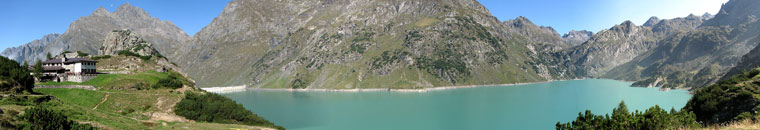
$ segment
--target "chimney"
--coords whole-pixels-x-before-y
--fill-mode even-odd
[[[65,63],[65,62],[67,59],[66,55],[64,53],[62,60],[61,58],[62,61],[60,62],[64,63]]]

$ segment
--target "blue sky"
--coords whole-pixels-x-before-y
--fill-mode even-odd
[[[151,16],[164,20],[172,21],[190,36],[199,31],[218,15],[230,0],[77,0],[73,1],[51,0],[2,0],[0,4],[0,51],[10,47],[18,46],[39,38],[50,33],[63,33],[71,23],[80,17],[87,16],[99,7],[104,7],[110,11],[114,11],[121,4],[128,3],[146,10]],[[715,13],[726,0],[588,0],[478,0],[490,10],[492,14],[502,21],[512,19],[518,16],[525,16],[538,25],[551,26],[561,34],[565,33],[571,30],[589,30],[594,32],[611,27],[626,20],[630,20],[639,25],[643,24],[649,17],[656,16],[663,18],[684,17],[691,13],[700,15],[706,12]]]

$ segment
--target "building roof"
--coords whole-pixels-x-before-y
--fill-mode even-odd
[[[53,71],[64,70],[66,69],[60,66],[43,66],[45,72],[46,71]]]
[[[96,61],[84,58],[67,58],[65,62],[63,63],[71,63],[88,62],[96,62]],[[43,64],[60,63],[61,63],[62,60],[60,59],[53,59],[49,60],[42,62]]]

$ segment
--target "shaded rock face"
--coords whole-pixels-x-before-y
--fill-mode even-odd
[[[81,51],[87,53],[94,54],[98,52],[106,35],[113,30],[128,29],[138,34],[153,45],[157,50],[168,53],[167,55],[173,55],[177,46],[187,41],[190,38],[184,32],[169,21],[163,21],[152,17],[142,9],[128,4],[120,5],[117,10],[113,12],[109,12],[104,8],[99,8],[87,17],[81,17],[71,24],[65,32],[46,44],[36,45],[23,45],[20,47],[6,49],[3,53],[4,56],[13,56],[15,60],[41,59],[45,58],[45,53],[50,53],[56,55],[64,51]],[[42,49],[34,49],[34,51],[25,51],[25,46],[35,46]]]
[[[20,62],[20,63],[26,61],[29,63],[35,62],[37,60],[46,60],[46,54],[44,50],[44,47],[51,43],[56,41],[61,34],[49,34],[42,37],[42,38],[17,47],[6,48],[0,55],[7,57],[10,59]],[[51,54],[54,55],[56,54]]]
[[[575,31],[577,30],[573,30],[562,36],[562,41],[569,45],[571,47],[580,45],[587,41],[593,36],[593,32],[585,30]]]
[[[104,55],[118,55],[119,52],[124,50],[132,52],[139,55],[146,56],[150,56],[159,54],[153,48],[151,44],[147,42],[136,34],[128,30],[114,30],[108,34],[104,40],[102,46],[97,54]]]
[[[758,45],[757,39],[760,34],[760,24],[752,17],[760,15],[760,11],[756,7],[760,6],[760,1],[744,0],[732,0],[723,5],[719,13],[712,18],[699,25],[698,29],[677,31],[664,40],[659,41],[660,46],[647,53],[636,58],[626,65],[622,65],[614,70],[619,73],[610,73],[609,77],[617,77],[621,79],[640,81],[633,84],[639,86],[647,86],[651,85],[657,81],[661,81],[655,86],[668,87],[702,87],[714,83],[730,70],[738,62],[741,64],[746,64],[747,66],[742,65],[734,72],[730,72],[733,74],[740,70],[745,69],[753,64],[751,60],[753,56],[745,56],[747,60],[743,62],[740,62],[741,56],[747,54],[753,48]],[[708,17],[692,15],[679,20],[703,19]],[[666,24],[664,20],[656,25],[673,25],[671,24]],[[699,22],[694,22],[686,25],[697,25]],[[662,29],[665,30],[681,30],[679,29]]]
[[[579,78],[607,78],[632,80],[624,76],[637,75],[636,73],[629,73],[633,70],[628,70],[624,71],[615,69],[629,62],[639,56],[648,54],[651,49],[661,46],[660,41],[667,39],[672,35],[693,30],[702,23],[703,19],[694,19],[689,17],[679,18],[661,20],[655,17],[651,18],[646,26],[637,26],[633,22],[627,21],[592,35],[588,40],[579,45],[559,51],[548,53],[541,57],[551,57],[545,58],[535,62],[540,62],[553,66],[546,69],[551,73],[556,73],[562,76],[554,78],[566,78],[570,79]],[[664,28],[658,30],[654,28]]]

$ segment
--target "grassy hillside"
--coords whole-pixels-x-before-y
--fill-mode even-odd
[[[129,74],[103,74],[94,79],[82,83],[68,82],[55,83],[55,82],[39,83],[35,85],[55,86],[60,85],[85,85],[94,86],[98,90],[92,90],[65,88],[38,88],[30,92],[12,95],[8,94],[0,94],[0,129],[20,129],[24,128],[39,129],[63,128],[68,129],[90,128],[109,129],[239,129],[285,129],[275,125],[243,108],[234,111],[249,113],[236,113],[236,115],[252,117],[250,119],[258,122],[239,122],[226,120],[222,122],[214,120],[190,120],[190,116],[174,114],[177,109],[194,110],[201,108],[185,108],[175,107],[178,102],[187,102],[186,93],[194,93],[191,95],[209,95],[205,91],[195,88],[193,81],[174,71],[164,72],[157,72],[150,69],[135,69]],[[214,103],[220,106],[240,106],[227,97],[215,98]],[[157,68],[157,64],[152,64],[144,61],[134,63],[136,67],[146,67]],[[209,104],[209,102],[195,102],[199,104]],[[13,80],[2,80],[3,84]],[[28,115],[27,112],[34,112]],[[201,115],[208,115],[206,112]]]

